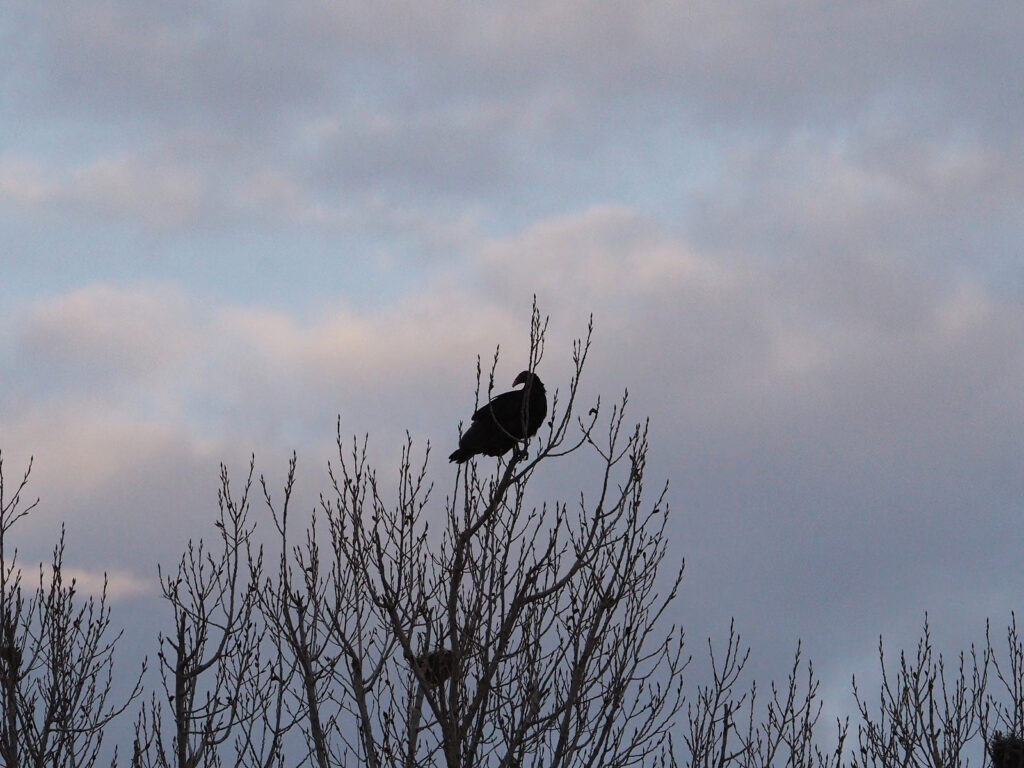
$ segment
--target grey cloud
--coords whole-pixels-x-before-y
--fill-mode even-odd
[[[44,395],[79,391],[83,388],[104,399],[124,397],[125,389],[156,384],[190,352],[196,341],[186,297],[172,288],[164,286],[135,289],[118,289],[96,283],[63,296],[37,302],[19,322],[13,351],[14,363],[11,369],[19,374],[11,383],[15,390],[37,399]]]
[[[914,261],[922,268],[955,271],[962,263],[989,265],[1007,262],[1022,231],[1015,211],[1024,195],[1016,172],[1024,167],[1024,155],[1018,142],[987,145],[952,138],[912,141],[902,137],[872,135],[868,133],[855,140],[825,141],[804,135],[779,143],[770,141],[726,153],[722,180],[701,190],[687,219],[689,230],[699,247],[760,254],[767,258],[792,257],[844,262],[870,253],[873,258]]]
[[[291,445],[322,469],[339,410],[344,433],[370,431],[386,462],[405,429],[442,445],[470,410],[474,356],[502,344],[502,372],[524,356],[526,307],[534,291],[554,318],[543,375],[553,388],[567,381],[569,340],[595,311],[598,335],[583,401],[630,387],[635,414],[653,416],[652,478],[671,477],[678,549],[690,562],[679,612],[692,637],[723,631],[731,614],[775,673],[799,635],[823,668],[871,656],[877,633],[918,624],[925,608],[957,620],[1013,604],[1006,584],[1020,497],[1024,318],[1004,275],[1020,277],[1022,164],[1019,41],[1024,23],[1018,3],[961,6],[914,3],[618,3],[601,6],[570,2],[461,8],[449,3],[262,5],[243,21],[223,6],[110,3],[90,14],[57,16],[25,4],[5,104],[17,106],[25,126],[47,126],[0,160],[0,196],[13,213],[45,205],[58,218],[72,207],[88,217],[150,221],[152,241],[132,246],[180,256],[161,226],[186,230],[201,274],[240,285],[238,305],[201,314],[179,338],[180,305],[104,294],[79,316],[60,301],[28,323],[4,373],[3,437],[59,459],[39,482],[56,515],[83,521],[96,561],[121,555],[155,516],[160,526],[138,557],[167,559],[159,548],[209,513],[217,458],[256,449],[272,464]],[[318,236],[332,260],[406,241],[428,267],[377,307],[372,283],[326,262],[298,265]],[[283,290],[303,265],[311,279],[295,292],[299,312],[262,310],[247,292]],[[197,248],[196,224],[218,219],[255,230]],[[540,482],[553,495],[587,482],[586,465],[567,463]],[[208,266],[231,250],[246,252],[237,275]],[[345,307],[330,284],[344,277],[365,304]],[[287,242],[266,273],[245,258]],[[333,244],[351,232],[387,234],[387,242]],[[27,145],[54,149],[40,172]],[[270,248],[258,238],[273,225],[287,230]],[[25,411],[35,385],[47,400]]]
[[[53,12],[25,3],[7,24],[20,32],[10,108],[36,122],[41,115],[64,136],[75,124],[76,143],[60,142],[51,179],[18,172],[16,154],[0,182],[0,193],[22,204],[47,194],[83,210],[171,228],[241,221],[381,232],[417,240],[423,236],[412,219],[459,221],[460,207],[521,217],[549,215],[580,203],[629,200],[635,189],[663,188],[693,225],[760,237],[773,228],[831,231],[830,248],[851,232],[895,232],[888,194],[901,207],[915,194],[933,207],[918,214],[969,225],[1005,254],[1014,234],[998,235],[1021,193],[1020,80],[1016,44],[1024,19],[1014,3],[996,3],[983,15],[968,7],[870,3],[835,7],[809,3],[613,3],[600,8],[569,1],[523,9],[504,5],[468,8],[444,2],[382,7],[319,4],[259,5],[238,16],[222,5],[150,3],[144,6],[110,0],[84,9]],[[848,211],[834,206],[816,221],[779,215],[844,194],[855,195]],[[677,190],[693,186],[693,177],[715,179],[708,205]],[[978,228],[957,205],[974,198],[970,216],[984,217],[989,200],[1004,218]],[[110,154],[112,132],[136,149],[125,155]],[[722,168],[691,168],[690,155],[710,157]],[[959,151],[969,167],[942,169]],[[736,215],[720,208],[733,192]],[[600,162],[602,175],[584,167]]]
[[[471,115],[468,123],[456,112],[430,115],[365,115],[346,119],[326,136],[320,152],[323,161],[315,174],[323,184],[344,194],[353,190],[377,194],[382,190],[410,194],[429,189],[448,194],[468,195],[478,191],[492,192],[510,180],[511,149],[508,145],[508,136],[485,115]]]
[[[501,5],[471,8],[443,2],[368,8],[305,3],[286,6],[258,5],[234,16],[223,6],[163,3],[135,4],[110,1],[78,11],[51,12],[25,6],[15,22],[26,30],[19,45],[25,61],[43,62],[47,89],[32,98],[50,98],[61,111],[74,104],[108,114],[152,115],[171,125],[225,124],[244,134],[291,123],[295,114],[320,115],[339,109],[471,103],[499,92],[514,100],[546,98],[552,93],[585,94],[596,114],[617,103],[637,106],[636,117],[647,124],[655,114],[689,115],[718,129],[728,125],[762,129],[772,123],[789,128],[819,124],[835,129],[838,120],[869,116],[881,107],[934,127],[964,125],[1009,136],[1020,118],[1021,71],[1016,42],[1024,25],[1024,13],[1012,1],[989,4],[984,15],[969,7],[874,3],[826,7],[815,3],[612,3],[599,8],[571,1],[524,8]]]
[[[19,29],[20,75],[33,89],[21,88],[20,102],[50,115],[73,110],[101,123],[120,123],[126,119],[156,120],[175,128],[222,124],[232,126],[238,133],[261,131],[276,123],[285,109],[293,109],[323,92],[324,70],[308,57],[306,48],[280,44],[287,36],[288,15],[278,16],[256,8],[234,15],[226,7],[197,3],[149,3],[142,5],[110,0],[90,5],[51,9],[25,4],[15,18]]]
[[[912,611],[914,628],[926,609],[950,615],[964,590],[985,596],[990,607],[1005,590],[1005,563],[1013,561],[1013,542],[1003,534],[1016,525],[1016,501],[1024,490],[1016,464],[1024,422],[1024,404],[1017,395],[1024,387],[1024,317],[1020,305],[966,278],[928,269],[926,264],[873,257],[868,253],[826,258],[737,259],[700,251],[621,212],[598,212],[525,234],[491,265],[497,284],[536,288],[562,322],[589,307],[597,313],[598,343],[589,380],[607,395],[628,385],[636,412],[654,417],[651,477],[670,477],[678,546],[687,557],[694,632],[720,632],[733,614],[749,636],[779,652],[765,667],[778,669],[798,635],[813,641],[812,658],[843,664],[857,643],[851,622],[870,622],[867,642]],[[637,279],[641,263],[653,273],[646,283]],[[977,629],[958,625],[958,638]]]
[[[1005,592],[1005,564],[1016,556],[1006,531],[1017,519],[1016,501],[1024,491],[1015,462],[1024,420],[1019,394],[1024,384],[1024,313],[982,286],[863,256],[841,263],[822,260],[760,261],[705,253],[625,209],[599,209],[537,226],[506,241],[490,241],[476,266],[463,265],[480,285],[505,285],[504,294],[475,293],[440,278],[384,313],[336,310],[310,322],[275,313],[225,308],[199,319],[199,331],[186,338],[185,365],[161,369],[174,382],[190,379],[204,366],[197,388],[167,386],[173,420],[125,418],[122,405],[80,409],[74,391],[27,414],[4,402],[5,439],[13,439],[49,462],[39,477],[39,492],[93,550],[80,567],[92,568],[105,559],[139,574],[140,563],[174,560],[165,547],[201,527],[211,516],[216,460],[225,457],[240,471],[251,449],[272,472],[284,449],[298,447],[311,494],[319,489],[338,411],[344,435],[369,431],[384,471],[409,427],[419,443],[448,444],[471,409],[473,355],[503,344],[499,378],[523,355],[527,293],[534,288],[555,317],[542,373],[552,389],[567,384],[570,337],[581,332],[587,310],[597,312],[597,338],[581,403],[630,388],[634,415],[652,415],[651,481],[671,478],[675,554],[688,558],[688,574],[678,611],[692,638],[722,633],[731,614],[760,653],[760,670],[777,673],[800,635],[822,670],[860,656],[876,634],[928,609],[952,610],[945,602],[971,592],[988,606]],[[561,498],[589,485],[586,460],[571,459],[537,478],[537,497]],[[122,393],[124,403],[135,401],[148,385],[142,379]],[[434,476],[448,476],[435,452]]]

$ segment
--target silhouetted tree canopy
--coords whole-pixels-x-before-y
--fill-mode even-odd
[[[707,641],[709,667],[682,678],[691,661],[680,624],[669,624],[684,568],[658,575],[672,546],[667,489],[645,494],[649,424],[626,422],[627,393],[609,409],[579,405],[577,396],[592,333],[574,342],[567,394],[553,388],[550,406],[536,370],[542,357],[546,324],[533,306],[527,367],[515,380],[518,389],[498,395],[477,410],[451,461],[516,452],[495,467],[457,468],[454,486],[438,501],[428,471],[429,444],[418,462],[407,434],[394,490],[386,489],[369,460],[368,439],[344,441],[338,420],[337,458],[328,462],[329,486],[312,512],[295,511],[297,457],[292,453],[282,491],[273,490],[251,461],[240,490],[222,464],[213,539],[190,539],[175,568],[157,570],[168,623],[156,635],[157,684],[145,684],[146,666],[115,687],[114,634],[105,586],[97,599],[80,593],[72,572],[64,573],[63,527],[49,561],[24,581],[13,534],[37,503],[24,497],[32,461],[19,482],[5,484],[0,452],[0,767],[94,768],[107,762],[138,768],[338,768],[540,768],[774,768],[1024,768],[1024,640],[1012,611],[1003,651],[997,651],[987,624],[983,644],[949,658],[934,647],[927,618],[917,647],[889,657],[878,637],[879,689],[853,681],[853,716],[836,715],[832,732],[823,735],[820,683],[799,642],[787,675],[767,688],[743,680],[750,651],[731,622],[725,644]],[[592,467],[592,483],[573,505],[526,492],[537,465],[575,453]],[[105,731],[137,703],[130,757],[121,762]],[[261,537],[251,512],[258,487],[271,528]],[[532,459],[517,445],[548,426]]]

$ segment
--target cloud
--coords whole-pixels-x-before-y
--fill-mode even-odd
[[[0,199],[18,206],[31,206],[38,205],[51,197],[53,184],[46,178],[37,164],[26,158],[6,154],[0,157]]]
[[[827,7],[805,2],[610,3],[599,8],[569,0],[523,8],[499,4],[470,9],[449,2],[358,8],[313,2],[255,8],[242,19],[225,7],[106,0],[87,12],[52,13],[24,3],[8,25],[19,31],[8,107],[16,116],[9,150],[0,160],[0,203],[59,216],[74,214],[91,227],[116,222],[187,238],[199,228],[240,226],[290,242],[314,232],[325,237],[387,241],[387,251],[444,255],[468,219],[501,237],[530,223],[601,204],[643,209],[670,225],[682,217],[699,247],[791,252],[794,247],[859,250],[864,238],[919,251],[952,249],[956,231],[967,230],[993,261],[1010,262],[1023,174],[1016,42],[1024,20],[1012,2],[990,5],[983,24],[970,9],[937,12],[915,3]]]
[[[868,131],[855,139],[825,139],[807,134],[794,135],[781,143],[764,141],[723,152],[723,174],[697,192],[687,228],[697,248],[755,255],[768,260],[817,260],[839,264],[886,259],[895,265],[910,263],[924,272],[961,272],[969,263],[975,276],[998,276],[991,284],[1007,286],[1009,255],[1021,230],[1013,209],[1015,201],[1024,200],[1024,192],[1015,173],[1024,157],[1017,147],[948,138],[910,140]]]
[[[623,211],[604,210],[539,225],[506,244],[494,244],[494,285],[537,286],[550,307],[595,308],[599,338],[590,374],[606,393],[628,385],[637,411],[654,416],[655,465],[672,478],[691,570],[731,612],[742,608],[727,598],[756,572],[791,611],[802,605],[856,604],[897,574],[915,596],[915,611],[938,600],[949,583],[937,578],[943,558],[961,546],[987,550],[994,564],[970,566],[991,590],[1001,582],[1000,557],[1013,557],[996,531],[1020,487],[1008,466],[1024,422],[1020,398],[1006,396],[1024,384],[1024,313],[1019,305],[971,280],[925,270],[921,264],[859,253],[840,258],[743,259],[703,252]],[[837,579],[824,585],[806,581],[806,574],[831,570]],[[856,575],[867,559],[882,569]]]
[[[391,187],[413,191],[426,188],[466,195],[483,188],[495,188],[509,180],[512,155],[508,142],[508,116],[479,109],[443,110],[438,113],[423,111],[411,114],[350,115],[330,128],[321,128],[322,170],[317,174],[332,188],[367,188],[374,190]]]
[[[633,304],[637,298],[693,285],[712,292],[732,278],[727,268],[693,252],[683,243],[661,231],[657,223],[624,206],[596,206],[576,215],[568,214],[540,221],[512,237],[488,239],[480,245],[480,257],[485,266],[483,273],[494,301],[502,294],[520,296],[534,289],[550,304],[573,309],[582,315],[603,306],[611,312]]]
[[[613,3],[598,8],[572,0],[517,8],[500,4],[471,9],[448,2],[355,8],[313,2],[253,8],[241,19],[226,9],[197,4],[149,3],[145,7],[109,0],[82,11],[51,12],[25,5],[17,16],[19,59],[26,81],[39,86],[20,94],[19,106],[87,115],[96,122],[131,120],[163,130],[219,131],[270,148],[304,141],[300,127],[314,121],[333,121],[339,126],[329,145],[333,167],[359,176],[368,145],[372,157],[389,147],[409,163],[411,176],[423,173],[432,161],[443,167],[468,168],[473,158],[499,173],[511,129],[534,125],[540,137],[587,138],[577,129],[599,117],[610,128],[619,125],[618,114],[631,116],[626,131],[648,130],[660,120],[699,127],[709,139],[726,127],[750,135],[775,125],[783,134],[804,127],[832,135],[839,125],[887,114],[910,126],[923,124],[1010,138],[1021,117],[1016,46],[1024,15],[1013,2],[992,3],[981,21],[970,9],[935,11],[917,3],[832,6],[801,2]],[[572,104],[569,112],[550,109],[557,102]],[[373,115],[373,121],[349,121],[361,114]],[[419,141],[424,152],[408,151]]]
[[[53,397],[119,409],[132,402],[138,415],[188,415],[201,425],[221,407],[255,419],[305,407],[332,411],[348,400],[383,418],[381,394],[400,398],[414,380],[423,398],[437,397],[478,350],[486,356],[498,340],[510,359],[522,354],[525,311],[531,292],[538,292],[542,308],[555,313],[555,334],[564,349],[592,310],[606,346],[620,350],[649,396],[660,397],[657,388],[643,383],[672,381],[693,394],[685,400],[656,402],[657,409],[670,408],[677,418],[744,423],[741,418],[763,419],[782,406],[784,419],[808,409],[827,424],[840,412],[852,420],[863,402],[892,404],[877,414],[879,429],[915,415],[913,430],[932,434],[928,421],[944,396],[957,405],[968,393],[1014,376],[1013,338],[1022,323],[1013,305],[989,293],[981,284],[923,273],[918,265],[864,254],[821,260],[800,255],[772,263],[701,251],[653,221],[626,208],[606,207],[544,221],[506,239],[476,237],[457,273],[441,274],[386,309],[369,311],[338,303],[298,317],[282,311],[227,305],[199,310],[196,300],[164,287],[116,288],[98,285],[37,303],[21,321],[15,352],[21,393],[52,391]],[[655,339],[661,353],[652,356],[637,340]],[[862,429],[875,417],[861,413]],[[415,416],[415,402],[401,414]]]
[[[63,587],[68,588],[74,586],[80,598],[85,599],[92,597],[98,600],[105,590],[108,601],[112,604],[128,598],[152,594],[157,591],[157,586],[152,579],[142,579],[127,571],[96,572],[75,568],[63,567],[61,570]],[[48,566],[43,566],[42,575],[44,587],[49,584],[52,577],[52,569]]]
[[[630,389],[635,414],[652,416],[652,477],[671,477],[678,549],[690,559],[681,613],[695,636],[724,628],[728,616],[783,658],[801,633],[816,661],[872,654],[876,633],[897,625],[917,628],[922,608],[963,612],[1010,604],[999,563],[1014,560],[1006,535],[1019,497],[1022,363],[1019,251],[1024,174],[1019,46],[1024,20],[1019,3],[940,8],[920,3],[703,2],[494,4],[470,7],[439,0],[376,6],[313,1],[248,7],[106,0],[83,11],[20,3],[5,18],[1,98],[9,138],[0,161],[0,215],[10,228],[9,286],[0,347],[0,440],[35,453],[42,510],[30,540],[44,544],[60,518],[80,537],[81,568],[143,573],[211,519],[218,458],[243,467],[251,450],[272,466],[296,446],[316,487],[340,411],[343,433],[369,431],[386,468],[406,429],[444,445],[471,411],[475,356],[502,346],[498,385],[507,384],[525,355],[526,312],[534,292],[553,320],[542,374],[552,387],[568,381],[570,343],[594,311],[597,331],[584,398]],[[565,463],[542,489],[553,494],[588,482],[585,466]]]
[[[10,155],[0,157],[0,201],[22,208],[75,212],[85,217],[117,218],[137,221],[147,227],[161,229],[194,223],[199,216],[204,203],[204,180],[199,172],[178,160],[158,160],[123,154],[116,156],[100,156],[80,165],[68,167],[43,162],[32,158]]]
[[[68,564],[90,592],[106,570],[119,600],[138,594],[157,624],[155,565],[173,566],[189,537],[215,537],[217,462],[225,460],[237,482],[252,452],[275,489],[292,447],[300,454],[297,511],[315,508],[340,413],[342,435],[367,433],[383,486],[390,480],[406,430],[434,446],[430,474],[443,488],[453,478],[444,457],[472,408],[474,361],[502,347],[497,386],[509,386],[524,357],[530,296],[553,318],[541,372],[550,390],[568,382],[571,343],[593,311],[597,330],[581,402],[629,389],[633,416],[651,416],[650,481],[671,480],[672,555],[687,557],[687,577],[673,616],[685,625],[697,655],[704,635],[722,636],[731,616],[754,647],[753,674],[778,677],[800,635],[839,712],[849,703],[849,673],[874,671],[877,636],[913,642],[926,609],[950,648],[966,647],[1013,602],[1014,537],[1023,489],[1017,458],[1024,425],[1020,252],[1024,165],[1019,47],[1024,17],[1016,3],[942,9],[922,3],[825,5],[810,2],[580,3],[462,5],[436,1],[375,6],[311,1],[248,7],[104,1],[84,12],[17,2],[4,19],[0,98],[8,138],[0,158],[0,215],[9,234],[0,340],[0,437],[9,469],[36,454],[31,493],[43,502],[19,530],[19,547],[34,560],[45,558],[62,521],[68,523]],[[573,456],[536,474],[535,497],[569,499],[592,484],[592,465]]]
[[[412,296],[384,312],[365,312],[337,302],[305,317],[229,304],[209,305],[167,284],[143,284],[125,287],[97,283],[14,309],[2,410],[9,415],[6,437],[60,457],[56,463],[82,467],[71,475],[79,488],[115,480],[129,454],[159,464],[158,454],[168,450],[190,452],[240,436],[249,445],[306,439],[311,430],[330,440],[324,431],[340,410],[356,415],[352,428],[364,432],[380,418],[401,430],[394,418],[414,420],[426,401],[440,397],[454,370],[471,371],[474,351],[488,352],[496,338],[509,336],[510,312],[459,300],[452,286]]]
[[[46,392],[86,391],[100,398],[124,396],[125,388],[160,385],[170,367],[179,364],[185,355],[194,351],[197,340],[191,319],[189,302],[181,293],[165,286],[118,288],[109,285],[92,284],[55,297],[42,299],[32,304],[24,315],[17,318],[17,333],[14,350],[15,364],[9,375],[22,393],[35,399]]]
[[[356,232],[396,230],[442,232],[458,222],[444,223],[434,207],[412,202],[412,194],[427,188],[459,196],[503,182],[506,164],[492,139],[468,129],[449,136],[444,126],[425,127],[389,118],[390,127],[380,130],[361,124],[350,125],[342,136],[340,129],[323,130],[318,160],[308,168],[290,158],[286,147],[268,148],[244,142],[238,147],[228,135],[179,134],[159,136],[154,144],[111,153],[91,154],[79,160],[49,159],[14,153],[0,154],[0,205],[49,223],[56,219],[88,225],[118,224],[153,235],[180,236],[199,230],[222,231],[241,225],[272,231],[290,228]]]
[[[152,573],[156,562],[173,563],[188,536],[208,534],[215,512],[216,461],[226,458],[236,479],[250,452],[270,475],[297,447],[310,510],[331,456],[334,420],[341,413],[342,435],[367,433],[385,475],[409,428],[420,445],[447,446],[472,408],[474,357],[502,345],[498,386],[508,385],[525,354],[528,300],[534,291],[553,320],[542,373],[550,388],[566,387],[572,339],[593,310],[597,329],[582,402],[630,389],[633,415],[652,417],[651,478],[671,478],[674,550],[689,561],[680,611],[693,637],[721,631],[731,615],[763,651],[761,671],[775,672],[801,634],[821,669],[863,656],[879,632],[895,626],[917,628],[922,610],[954,612],[953,600],[1000,606],[1013,544],[1002,532],[1012,525],[1023,486],[1014,462],[1024,419],[1019,396],[1024,383],[1024,316],[1020,304],[977,279],[864,247],[822,258],[809,248],[770,258],[738,247],[710,249],[632,207],[599,206],[543,220],[499,238],[469,226],[449,262],[388,305],[366,307],[333,299],[300,310],[205,300],[182,286],[99,284],[38,300],[4,323],[16,330],[4,354],[19,374],[0,398],[5,443],[38,456],[34,486],[44,503],[25,544],[43,552],[58,521],[67,520],[75,566],[90,572]],[[561,499],[590,483],[586,461],[567,460],[536,480],[538,494]],[[871,198],[877,182],[836,180],[843,207]],[[907,197],[902,184],[885,185],[892,206]],[[449,477],[436,450],[431,472]]]
[[[115,0],[105,0],[85,9],[67,8],[61,13],[21,6],[15,20],[22,34],[15,41],[25,61],[32,60],[37,69],[23,68],[26,83],[36,86],[35,93],[21,92],[21,100],[47,112],[69,108],[104,122],[115,116],[153,118],[177,128],[224,122],[253,130],[267,129],[283,109],[292,109],[319,91],[325,75],[301,46],[281,45],[277,35],[289,36],[288,15],[256,10],[242,18],[203,4],[152,3],[143,8]]]

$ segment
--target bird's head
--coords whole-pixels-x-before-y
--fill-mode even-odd
[[[517,386],[521,384],[525,384],[531,381],[535,376],[535,374],[528,370],[524,370],[517,376],[513,383],[513,386]]]

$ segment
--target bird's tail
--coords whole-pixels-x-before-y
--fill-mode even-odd
[[[473,454],[467,448],[460,448],[454,451],[449,457],[450,462],[462,463],[468,460]]]

